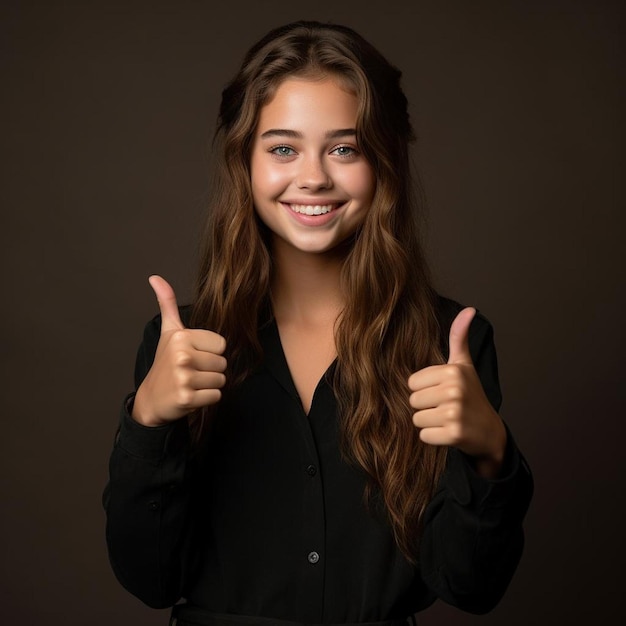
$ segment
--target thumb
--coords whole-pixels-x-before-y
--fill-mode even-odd
[[[463,309],[456,317],[452,323],[449,336],[449,354],[448,363],[463,363],[472,364],[472,360],[469,349],[469,328],[472,320],[476,313],[476,309],[469,307]]]
[[[166,280],[156,274],[149,277],[149,282],[157,298],[162,317],[161,334],[165,331],[184,329],[184,325],[180,318],[175,293],[173,289]]]

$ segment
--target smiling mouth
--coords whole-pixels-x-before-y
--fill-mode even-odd
[[[288,204],[289,207],[293,212],[305,215],[323,215],[328,213],[334,209],[338,208],[341,204],[312,205],[293,204]]]

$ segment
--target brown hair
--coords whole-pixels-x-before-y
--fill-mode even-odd
[[[410,561],[416,558],[422,516],[444,468],[447,448],[424,445],[412,423],[407,380],[411,373],[425,366],[442,362],[435,296],[420,242],[419,213],[410,167],[409,144],[414,138],[408,115],[406,98],[400,86],[400,73],[376,49],[353,30],[343,26],[301,21],[274,29],[248,51],[238,75],[224,88],[215,140],[218,160],[191,321],[192,325],[218,331],[228,339],[228,389],[238,384],[262,357],[257,328],[271,318],[269,299],[272,262],[266,229],[255,215],[250,184],[250,151],[260,108],[270,99],[278,84],[287,77],[330,75],[349,85],[358,97],[357,143],[376,175],[376,189],[371,208],[352,242],[341,271],[346,304],[334,331],[338,358],[333,383],[339,407],[343,453],[363,469],[369,479],[365,495],[370,502],[376,493],[384,503],[397,544]],[[199,437],[211,412],[205,408],[193,418],[191,428]]]

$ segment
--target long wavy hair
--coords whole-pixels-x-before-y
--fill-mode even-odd
[[[341,279],[346,304],[334,328],[337,358],[333,384],[338,404],[342,450],[346,458],[364,470],[367,479],[366,502],[383,502],[398,547],[410,561],[415,561],[423,515],[445,466],[446,448],[424,445],[413,425],[407,380],[412,372],[429,365],[443,362],[436,308],[436,298],[420,242],[420,211],[410,165],[409,144],[414,138],[400,81],[401,73],[356,32],[344,26],[302,20],[273,30],[249,50],[238,73],[223,91],[215,139],[216,161],[210,210],[202,250],[191,321],[192,326],[212,329],[227,337],[228,382],[225,394],[240,382],[262,357],[257,329],[271,319],[270,293],[272,259],[267,230],[255,215],[250,182],[250,153],[260,108],[270,100],[280,82],[289,77],[335,77],[358,97],[357,144],[375,173],[376,187],[371,207],[350,245],[343,265]],[[192,433],[199,439],[210,421],[212,407],[198,411],[191,421]]]

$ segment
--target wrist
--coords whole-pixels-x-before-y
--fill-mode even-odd
[[[501,459],[500,461],[490,458],[476,458],[474,461],[474,467],[477,474],[484,478],[491,479],[495,479],[499,476],[503,463]]]
[[[166,421],[158,418],[150,408],[148,404],[145,400],[142,387],[140,387],[136,393],[132,404],[129,408],[130,417],[136,422],[147,427],[155,427],[160,426],[166,423]]]
[[[484,478],[493,479],[498,478],[504,463],[506,450],[507,438],[506,430],[500,419],[498,429],[493,448],[489,453],[479,456],[474,458],[474,466],[477,473]]]

